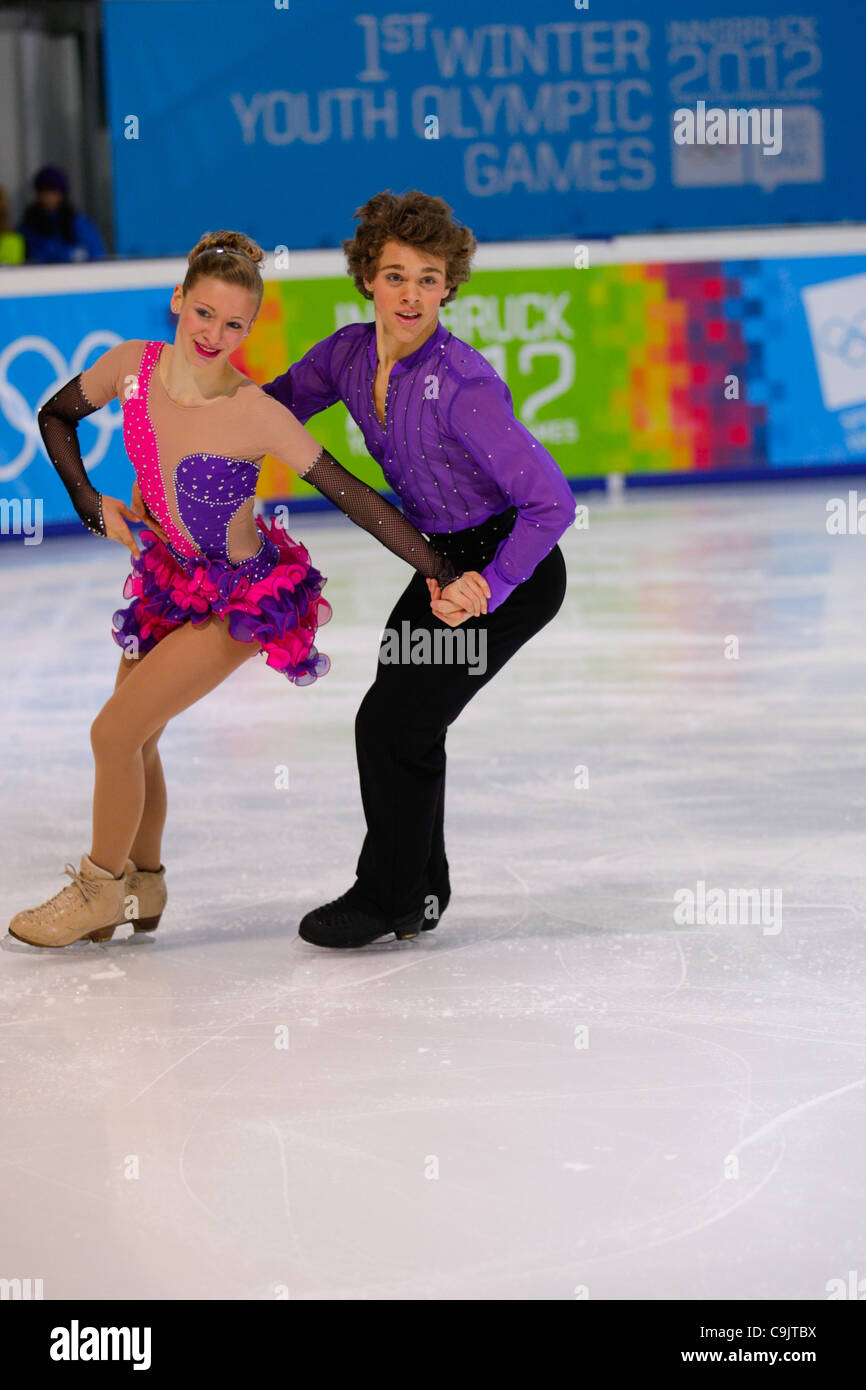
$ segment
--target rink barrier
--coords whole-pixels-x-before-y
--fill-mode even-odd
[[[822,480],[830,478],[866,475],[866,459],[847,463],[820,465],[805,465],[801,467],[775,468],[771,471],[749,469],[646,475],[636,474],[625,476],[624,483],[627,489],[700,486],[720,484],[796,482],[802,480]],[[574,491],[579,490],[574,481],[570,480]]]
[[[607,241],[507,243],[479,247],[472,280],[442,312],[443,323],[483,353],[508,383],[517,415],[553,455],[576,493],[617,485],[623,489],[771,480],[782,483],[866,472],[866,374],[857,357],[866,315],[866,226],[623,237]],[[52,390],[118,340],[173,337],[167,291],[185,275],[186,261],[178,259],[41,267],[8,267],[0,275],[0,499],[42,499],[43,535],[75,534],[80,528],[59,478],[44,455],[35,422],[36,409]],[[339,251],[292,252],[281,270],[267,263],[260,329],[233,360],[256,381],[270,380],[336,327],[370,319],[371,305],[356,294]],[[131,470],[121,443],[118,404],[113,403],[82,425],[86,465],[100,491],[124,497],[131,489]],[[324,446],[364,480],[382,490],[382,472],[368,454],[360,431],[339,403],[312,420],[311,427]],[[298,512],[326,512],[330,505],[277,459],[264,460],[257,496],[267,510],[283,504]],[[733,379],[734,399],[723,396]]]
[[[866,461],[855,463],[773,470],[772,476],[765,471],[749,470],[731,470],[726,472],[625,476],[622,480],[624,489],[631,491],[673,487],[681,488],[750,483],[814,481],[838,477],[866,476]],[[261,515],[270,520],[278,507],[288,507],[294,515],[334,513],[337,509],[325,498],[277,497],[269,500],[262,506]],[[610,476],[566,480],[576,495],[609,491]],[[79,520],[45,523],[42,528],[45,539],[81,534],[85,529]],[[400,498],[389,489],[383,489],[380,494],[395,506],[400,507]],[[0,530],[0,542],[18,540],[19,536],[3,534]],[[134,533],[138,534],[138,528],[130,526]]]

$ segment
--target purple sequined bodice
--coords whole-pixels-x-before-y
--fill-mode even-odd
[[[123,401],[124,437],[128,454],[135,468],[144,501],[166,535],[170,552],[186,573],[191,573],[205,561],[232,565],[254,582],[268,575],[278,558],[277,548],[258,526],[260,549],[235,565],[230,556],[229,535],[231,526],[240,511],[255,495],[260,466],[252,460],[213,452],[185,452],[172,469],[169,442],[178,432],[205,429],[215,434],[213,416],[188,415],[160,391],[159,411],[179,411],[177,424],[173,414],[162,423],[158,440],[149,406],[150,387],[163,343],[147,342],[137,380]],[[177,510],[169,503],[173,493]]]

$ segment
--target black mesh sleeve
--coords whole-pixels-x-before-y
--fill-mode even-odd
[[[64,484],[77,514],[85,525],[96,535],[106,536],[102,512],[102,495],[92,486],[85,470],[77,436],[77,420],[100,409],[90,402],[82,390],[80,375],[68,382],[42,406],[38,413],[37,421],[47,454]]]
[[[301,476],[342,510],[353,522],[378,538],[380,542],[426,577],[435,578],[443,589],[461,575],[447,557],[440,555],[419,531],[393,506],[376,491],[349,472],[323,448],[312,465]]]

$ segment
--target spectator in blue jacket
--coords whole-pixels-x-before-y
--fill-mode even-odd
[[[34,263],[78,262],[105,258],[105,250],[101,236],[95,224],[83,214],[77,211],[69,200],[69,185],[65,171],[54,166],[43,166],[34,178],[35,200],[28,205],[18,229],[25,241],[27,262]]]

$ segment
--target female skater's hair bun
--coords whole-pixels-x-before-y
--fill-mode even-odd
[[[189,253],[187,273],[183,283],[183,293],[187,293],[201,277],[212,276],[242,287],[255,294],[260,305],[263,292],[263,281],[259,267],[265,258],[265,253],[259,245],[243,233],[227,230],[206,233]]]
[[[229,252],[236,252],[245,256],[257,264],[264,260],[265,254],[262,248],[245,234],[233,231],[220,231],[204,234],[189,254],[188,259],[190,263],[198,256],[206,251],[220,249]]]

